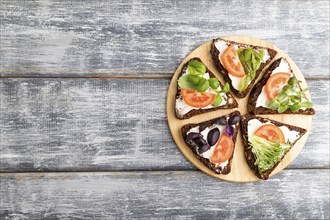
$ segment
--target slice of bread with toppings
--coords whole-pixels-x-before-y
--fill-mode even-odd
[[[221,109],[237,108],[238,104],[234,97],[230,94],[228,86],[224,86],[209,69],[205,65],[200,58],[193,58],[183,65],[181,72],[178,77],[178,84],[176,96],[175,110],[177,119],[186,119],[196,115]]]
[[[197,124],[188,124],[182,127],[181,131],[184,140],[199,160],[216,174],[226,174],[230,173],[231,169],[231,165],[233,157],[237,135],[239,129],[240,115],[239,111],[235,111],[230,114]]]
[[[240,98],[244,98],[250,91],[259,75],[262,71],[273,59],[276,55],[277,51],[269,48],[251,45],[227,40],[220,38],[213,40],[210,52],[215,65],[217,69],[224,77],[226,81],[230,84],[231,90],[233,94]]]
[[[251,114],[304,114],[311,115],[315,114],[315,110],[312,108],[312,104],[306,97],[298,81],[294,79],[295,75],[289,63],[286,59],[282,57],[273,62],[261,79],[252,90],[249,97],[247,106],[248,110]]]
[[[246,160],[251,169],[258,178],[266,180],[272,172],[278,165],[293,146],[306,132],[305,129],[280,122],[247,114],[243,116],[240,124],[243,141]]]

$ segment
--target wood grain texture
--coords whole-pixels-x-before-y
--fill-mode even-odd
[[[1,187],[0,192],[1,200],[0,219],[61,219],[66,218],[93,219],[129,219],[133,218],[152,219],[236,219],[329,219],[329,170],[287,170],[267,181],[245,184],[223,182],[196,171],[164,172],[69,173],[21,174],[0,174]]]
[[[159,0],[150,2],[141,0],[115,1],[100,0],[94,1],[73,1],[1,0],[0,15],[0,49],[0,76],[46,75],[53,76],[138,75],[142,71],[145,75],[162,74],[171,74],[186,55],[199,45],[213,38],[230,35],[248,35],[267,40],[286,52],[295,62],[306,77],[329,77],[329,2],[308,0],[304,1],[289,1],[271,0],[227,1],[223,0],[213,1],[168,1]]]
[[[144,170],[195,169],[181,154],[173,141],[168,129],[165,113],[165,100],[170,80],[157,79],[31,79],[0,79],[0,172],[29,171],[126,170]],[[315,104],[316,114],[313,119],[311,132],[305,147],[295,161],[291,164],[289,168],[308,168],[329,167],[329,137],[324,134],[329,134],[329,80],[308,80],[312,98]]]
[[[23,76],[60,77],[123,77],[127,76],[144,77],[164,76],[169,79],[0,79],[0,214],[0,219],[51,219],[80,218],[84,219],[179,218],[274,219],[329,219],[329,169],[316,169],[329,167],[329,120],[329,1],[300,1],[258,0],[241,1],[187,1],[97,0],[93,1],[27,0],[0,0],[0,77]],[[180,154],[169,133],[165,113],[165,100],[171,74],[186,55],[199,45],[213,38],[227,35],[250,35],[270,41],[290,55],[306,77],[312,79],[308,81],[317,113],[313,120],[313,128],[304,149],[288,169],[266,182],[239,184],[222,182],[199,172]],[[5,173],[1,172],[52,171],[86,171],[133,171],[129,172],[87,173]],[[163,172],[147,171],[138,173],[134,170],[162,170]],[[186,172],[163,171],[182,169]]]

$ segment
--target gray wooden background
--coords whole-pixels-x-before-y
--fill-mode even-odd
[[[133,0],[119,1],[96,0],[92,1],[56,1],[0,0],[0,203],[0,219],[57,219],[68,218],[101,219],[161,218],[172,219],[180,218],[209,219],[329,219],[329,189],[330,185],[329,142],[329,0],[281,1],[187,1],[137,1]],[[166,94],[171,77],[177,66],[188,53],[201,44],[213,38],[227,35],[251,35],[271,42],[289,54],[303,72],[307,80],[317,112],[313,119],[313,128],[306,144],[301,153],[289,167],[268,181],[244,184],[224,182],[200,172],[186,160],[177,148],[168,130],[165,108]]]

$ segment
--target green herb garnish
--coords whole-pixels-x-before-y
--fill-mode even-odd
[[[201,77],[197,75],[188,74],[188,78],[187,76],[188,81],[194,84],[194,85],[198,85],[201,79]]]
[[[179,78],[178,83],[178,84],[180,88],[184,88],[192,90],[197,90],[197,85],[191,82],[189,79],[190,74],[186,74],[184,75],[183,75]]]
[[[206,67],[202,62],[195,60],[188,62],[188,68],[189,74],[196,75],[203,75],[206,71]]]
[[[301,90],[299,86],[299,82],[301,82],[296,79],[295,75],[288,80],[288,84],[282,88],[282,89],[275,98],[271,100],[268,104],[268,107],[273,110],[277,110],[280,113],[282,113],[288,109],[289,109],[293,112],[296,112],[300,110],[298,109],[305,108],[311,108],[313,107],[313,103],[309,101],[303,101],[302,98],[304,94],[304,92],[308,90],[308,89]]]
[[[282,144],[274,142],[269,141],[263,138],[253,135],[253,136],[249,138],[249,146],[256,159],[255,163],[258,167],[258,171],[260,174],[273,167],[276,163],[280,161],[285,153],[290,149],[290,145],[289,142]]]
[[[197,91],[202,92],[206,91],[209,87],[209,83],[208,80],[202,77],[197,76],[197,75],[186,74],[182,76],[181,76],[178,81],[178,84],[180,88],[184,88]]]
[[[206,91],[209,87],[209,81],[207,79],[203,78],[201,78],[196,88],[197,91],[202,92]]]
[[[188,68],[187,74],[182,75],[178,80],[178,84],[180,88],[183,88],[191,90],[195,90],[199,92],[203,92],[207,90],[211,87],[216,93],[216,97],[212,105],[215,106],[219,106],[222,102],[223,101],[222,97],[220,93],[228,93],[230,88],[228,83],[225,83],[222,90],[219,91],[220,82],[217,78],[213,77],[209,79],[204,78],[203,75],[205,74],[206,70],[206,66],[202,63],[198,61],[194,60],[188,63],[187,70]]]
[[[230,88],[228,83],[225,83],[222,90],[218,92],[217,93],[215,100],[212,105],[214,106],[218,106],[222,103],[222,99],[223,101],[221,94],[219,93],[225,93],[229,92],[229,90]]]
[[[241,92],[245,90],[248,86],[251,81],[255,78],[256,72],[259,68],[263,60],[264,52],[262,48],[259,52],[250,47],[246,48],[240,48],[236,51],[238,55],[240,62],[241,62],[244,69],[246,75],[243,77],[239,86],[239,91]]]
[[[209,84],[211,88],[216,89],[218,88],[220,84],[217,78],[210,78],[209,80]]]
[[[223,87],[222,93],[223,92],[224,93],[228,93],[230,89],[229,83],[225,83]]]
[[[222,102],[222,98],[220,94],[221,93],[217,93],[216,97],[212,105],[215,106],[219,106]]]

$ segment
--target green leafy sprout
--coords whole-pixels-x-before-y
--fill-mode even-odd
[[[302,82],[297,80],[295,76],[292,76],[288,81],[287,85],[285,85],[275,98],[271,100],[268,104],[268,107],[273,110],[277,110],[280,113],[282,113],[288,109],[289,109],[293,112],[296,112],[300,110],[298,109],[305,108],[311,108],[313,107],[313,103],[309,101],[302,101],[302,98],[304,94],[308,89],[301,90],[299,86],[299,82]]]
[[[290,143],[288,142],[284,144],[279,144],[281,143],[269,141],[261,137],[259,137],[255,135],[253,135],[249,140],[249,147],[254,155],[256,159],[255,163],[258,167],[258,171],[260,174],[271,168],[277,163],[281,160],[284,155],[290,148]]]

